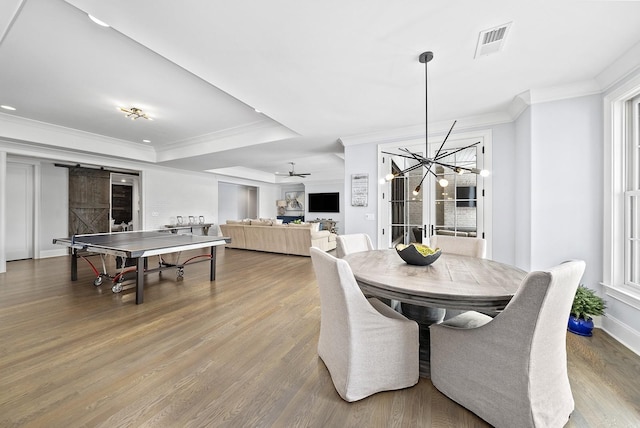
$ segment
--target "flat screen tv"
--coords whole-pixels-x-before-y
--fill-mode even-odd
[[[308,212],[339,213],[339,192],[334,192],[332,193],[308,193]]]
[[[456,207],[476,207],[476,186],[461,186],[456,188]]]

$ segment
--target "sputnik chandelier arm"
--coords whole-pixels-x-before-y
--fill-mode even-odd
[[[417,161],[417,164],[412,165],[397,173],[390,173],[385,178],[388,182],[399,176],[403,176],[407,173],[423,167],[427,169],[413,193],[414,195],[418,194],[427,175],[432,174],[437,178],[437,174],[432,169],[433,165],[437,165],[451,170],[461,175],[466,172],[476,174],[485,177],[489,175],[489,171],[449,164],[440,160],[444,158],[479,144],[481,142],[477,142],[464,147],[451,150],[442,150],[452,131],[457,121],[454,121],[452,125],[434,156],[430,158],[426,156],[428,152],[428,64],[433,58],[433,53],[430,51],[422,53],[419,57],[419,62],[425,63],[425,156],[412,152],[406,148],[399,150],[407,154],[396,154],[388,152],[381,152],[393,156],[397,156]],[[438,183],[443,187],[448,186],[448,180],[441,178]]]

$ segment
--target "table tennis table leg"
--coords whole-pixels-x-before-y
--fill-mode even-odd
[[[210,263],[211,263],[210,268],[210,281],[214,281],[215,280],[216,272],[216,246],[212,246],[210,254],[211,254],[211,258]]]
[[[77,249],[73,248],[75,249],[72,249],[71,260],[71,281],[76,281],[77,279],[77,257],[78,259],[77,253]]]
[[[136,260],[136,304],[143,304],[143,292],[144,282],[145,268],[144,270],[145,262],[146,257],[138,257]]]

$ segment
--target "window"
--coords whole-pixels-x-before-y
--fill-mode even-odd
[[[627,81],[605,95],[605,151],[605,175],[603,257],[603,285],[607,294],[640,310],[640,72]]]
[[[626,102],[627,124],[626,134],[627,140],[625,155],[626,164],[625,203],[624,211],[625,215],[624,240],[625,246],[625,284],[640,290],[640,164],[640,96],[637,96]]]

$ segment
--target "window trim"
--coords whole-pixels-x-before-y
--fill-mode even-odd
[[[604,95],[604,199],[603,226],[603,280],[602,284],[606,294],[640,310],[640,289],[626,284],[625,259],[626,255],[625,246],[626,237],[625,233],[626,211],[625,205],[626,199],[625,193],[626,189],[627,167],[625,160],[628,142],[628,122],[630,118],[627,112],[627,105],[628,101],[640,95],[640,72]]]

